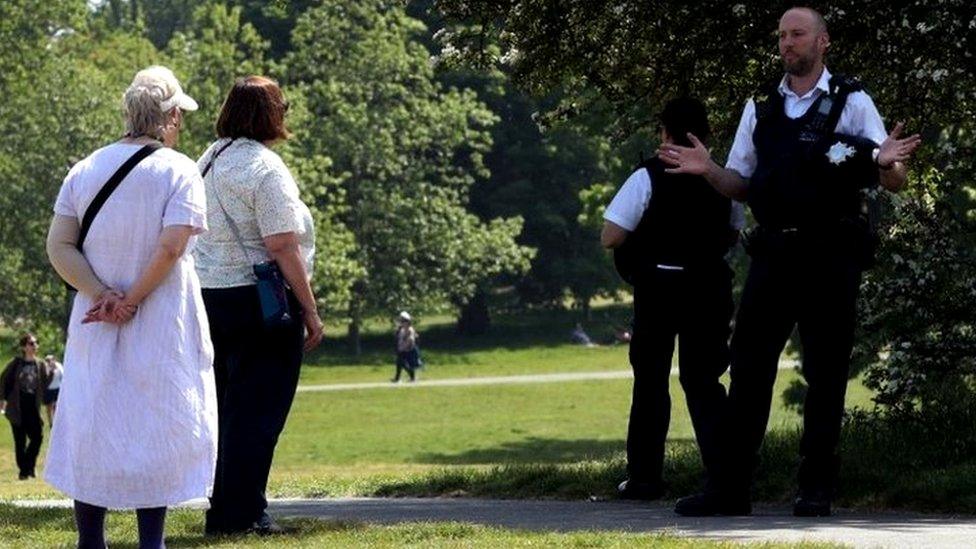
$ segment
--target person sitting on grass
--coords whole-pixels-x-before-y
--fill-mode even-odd
[[[581,323],[577,323],[570,335],[572,342],[588,347],[594,347],[596,346],[590,337],[584,330]]]

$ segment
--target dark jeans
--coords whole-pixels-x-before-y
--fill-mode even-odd
[[[15,446],[15,456],[20,475],[35,475],[35,468],[43,437],[42,421],[36,406],[36,395],[30,393],[20,392],[20,425],[11,424]]]
[[[736,321],[735,333],[732,339],[731,382],[729,397],[728,451],[731,462],[728,479],[733,490],[747,491],[767,425],[779,358],[794,328],[798,327],[803,357],[802,372],[808,386],[803,412],[804,426],[800,449],[801,459],[800,488],[831,490],[837,473],[836,447],[839,439],[856,319],[856,304],[861,274],[855,260],[836,254],[777,253],[753,256]]]
[[[669,393],[671,368],[676,336],[679,341],[679,379],[683,387],[703,462],[710,472],[718,460],[720,422],[724,412],[726,392],[719,379],[728,367],[729,359],[728,341],[733,307],[731,291],[732,273],[724,262],[715,267],[677,271],[658,269],[637,281],[634,299],[634,329],[630,347],[630,361],[635,375],[627,443],[628,475],[634,481],[654,483],[661,482],[666,438],[670,420],[671,402]]]
[[[399,381],[403,370],[406,370],[411,381],[415,380],[416,372],[420,365],[419,356],[419,351],[416,347],[409,351],[397,352],[396,361],[396,371],[394,381]]]
[[[265,492],[275,447],[288,415],[296,390],[303,353],[304,330],[298,302],[289,291],[289,299],[294,318],[293,324],[268,329],[263,323],[256,287],[246,286],[224,289],[203,289],[203,295],[215,351],[214,369],[215,373],[219,415],[218,452],[214,489],[206,519],[208,530],[235,531],[246,529],[262,516],[267,506]]]

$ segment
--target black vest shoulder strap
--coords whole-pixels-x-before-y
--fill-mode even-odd
[[[832,102],[831,108],[827,116],[825,125],[827,129],[828,134],[833,133],[839,121],[849,95],[854,92],[864,90],[863,86],[858,80],[843,74],[836,74],[831,76],[829,85]]]
[[[155,142],[145,145],[123,163],[98,192],[87,208],[82,219],[76,247],[79,251],[83,251],[83,246],[89,231],[96,216],[109,197],[134,167],[151,154],[164,146],[160,143]],[[69,293],[77,290],[65,281],[65,285]]]

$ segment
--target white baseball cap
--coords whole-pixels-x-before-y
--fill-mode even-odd
[[[176,106],[184,111],[194,111],[198,109],[198,105],[195,100],[183,92],[182,87],[172,71],[166,67],[157,65],[149,67],[138,72],[135,76],[130,87],[138,85],[153,87],[157,87],[162,91],[160,106],[163,112],[167,112]]]
[[[398,319],[403,320],[408,322],[412,322],[412,318],[410,314],[409,313],[405,311],[401,311],[398,316]]]

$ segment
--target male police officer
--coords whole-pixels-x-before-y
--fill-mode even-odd
[[[680,340],[679,360],[680,376],[704,463],[709,468],[717,458],[718,423],[724,412],[726,393],[719,379],[728,366],[728,341],[732,311],[731,281],[733,276],[724,258],[744,222],[743,207],[720,194],[700,176],[668,174],[664,163],[655,158],[643,164],[629,177],[606,210],[601,242],[606,247],[615,249],[615,261],[623,277],[634,285],[634,330],[630,344],[630,360],[635,374],[627,442],[628,478],[617,488],[622,498],[654,500],[663,494],[662,472],[665,442],[670,418],[669,380],[676,335]],[[690,132],[707,137],[709,129],[705,108],[698,100],[683,98],[670,101],[661,114],[661,142],[690,144],[686,136]]]
[[[872,99],[851,79],[831,76],[822,61],[830,39],[822,15],[809,8],[792,8],[782,16],[779,26],[779,49],[786,74],[778,85],[764,90],[746,104],[725,170],[711,160],[705,147],[692,137],[693,147],[666,146],[658,152],[675,173],[700,174],[724,195],[747,201],[759,226],[748,248],[752,258],[731,344],[731,375],[723,463],[726,467],[721,488],[679,500],[675,511],[682,515],[748,514],[751,476],[766,428],[779,356],[794,326],[798,325],[803,354],[803,374],[807,382],[798,495],[793,508],[797,516],[828,516],[838,467],[835,451],[838,442],[856,318],[855,304],[870,239],[860,214],[860,189],[877,183],[894,192],[907,182],[903,164],[921,142],[917,135],[901,139],[901,122],[887,135]]]

